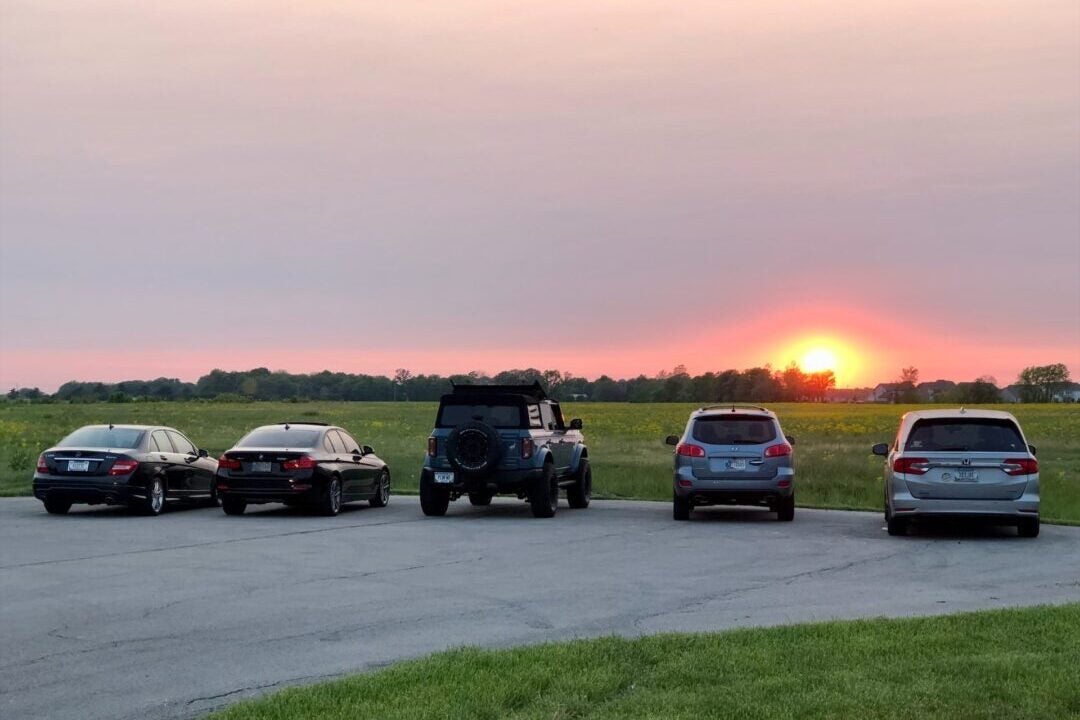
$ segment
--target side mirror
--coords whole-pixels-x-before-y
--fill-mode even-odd
[[[1031,454],[1031,455],[1036,456],[1037,454],[1037,449],[1035,446],[1028,444],[1028,449]]]
[[[670,435],[665,438],[665,443],[668,445],[674,446],[678,445],[679,441],[679,437],[675,435]]]
[[[889,445],[886,443],[877,443],[872,448],[872,454],[880,456],[887,456],[889,452]]]
[[[570,421],[569,428],[571,430],[581,430],[583,427],[583,421],[579,418],[575,418]]]
[[[200,458],[204,458],[208,457],[208,451],[204,449],[199,449],[197,453],[198,457]]]
[[[790,445],[794,446],[796,443],[794,436],[786,435],[785,438]]]
[[[362,453],[363,455],[374,454],[374,451],[372,447],[365,444],[362,448]]]

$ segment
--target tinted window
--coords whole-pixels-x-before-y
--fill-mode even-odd
[[[541,426],[545,429],[551,429],[554,425],[554,416],[550,404],[540,404],[541,418]]]
[[[914,451],[960,451],[983,452],[1025,452],[1027,449],[1015,424],[1008,420],[985,419],[943,418],[937,419],[918,420],[914,425],[905,446],[905,450]]]
[[[321,431],[308,428],[297,428],[271,427],[257,429],[246,436],[238,443],[237,447],[295,448],[309,448],[314,446],[320,437]]]
[[[329,433],[323,438],[323,446],[326,451],[327,452],[331,453],[335,452],[334,448],[330,440]]]
[[[553,412],[556,428],[561,430],[565,430],[565,425],[563,415],[561,411],[561,408],[556,402],[551,405]]]
[[[470,405],[446,404],[440,408],[438,423],[438,427],[454,427],[471,421],[478,420],[498,428],[516,428],[522,426],[521,410],[519,406],[508,404],[486,404]]]
[[[196,454],[196,449],[192,443],[179,433],[174,431],[167,431],[169,437],[172,441],[173,445],[178,453],[185,454]]]
[[[159,430],[152,433],[150,442],[151,450],[167,453],[171,453],[176,452],[166,436],[164,431]]]
[[[765,417],[732,414],[731,415],[703,417],[695,421],[693,431],[694,439],[705,444],[726,445],[753,445],[767,443],[776,439],[775,425],[771,418]]]
[[[343,431],[337,431],[341,441],[343,444],[343,450],[346,452],[350,452],[356,449],[359,449],[359,444],[347,433]]]
[[[90,427],[84,427],[70,434],[60,442],[58,446],[97,448],[137,448],[146,431],[136,429],[124,428]]]
[[[332,452],[336,453],[340,453],[344,452],[342,445],[336,431],[331,430],[327,432],[326,437],[330,443],[332,448]]]

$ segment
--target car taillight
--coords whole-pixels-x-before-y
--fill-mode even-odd
[[[521,458],[526,460],[532,457],[535,449],[535,445],[533,439],[529,438],[523,438],[521,445]]]
[[[429,437],[427,443],[427,453],[429,457],[435,457],[438,452],[438,439],[435,437]]]
[[[929,469],[929,464],[928,460],[924,458],[906,457],[897,457],[893,463],[893,468],[894,472],[919,475],[925,474]]]
[[[782,443],[775,445],[766,448],[763,456],[767,458],[774,457],[790,456],[793,451],[792,446],[786,443]]]
[[[113,464],[108,473],[111,476],[126,475],[136,470],[138,466],[138,462],[131,459],[125,459],[117,459]]]
[[[1031,458],[1017,458],[1013,459],[1006,459],[1003,463],[1003,468],[1007,475],[1018,475],[1033,474],[1038,472],[1038,460]]]
[[[38,457],[36,471],[40,473],[48,473],[49,470],[44,453]]]
[[[226,455],[222,455],[218,461],[218,465],[219,469],[232,470],[241,470],[242,466],[240,460],[227,457]]]
[[[318,463],[314,458],[305,455],[295,459],[283,461],[281,464],[282,471],[305,470],[314,469]]]
[[[676,447],[676,454],[680,456],[689,457],[705,457],[706,455],[704,448],[690,443],[679,443]]]

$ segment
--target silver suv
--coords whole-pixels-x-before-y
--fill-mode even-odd
[[[872,453],[886,457],[884,472],[884,502],[886,523],[890,535],[904,535],[912,518],[930,516],[982,517],[1016,525],[1021,536],[1036,537],[1039,532],[1039,476],[1034,447],[1028,445],[1014,416],[1003,411],[954,409],[909,412],[901,418],[898,434],[892,445],[882,443],[874,446]]]
[[[673,514],[675,520],[688,520],[692,507],[717,504],[764,505],[776,512],[780,521],[794,520],[795,500],[795,481],[793,463],[793,438],[784,435],[776,415],[765,408],[754,406],[725,405],[704,407],[692,412],[682,437],[673,435],[666,438],[667,444],[674,445]]]

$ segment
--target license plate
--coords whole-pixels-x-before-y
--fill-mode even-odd
[[[89,460],[74,460],[68,461],[67,470],[70,472],[85,472],[89,470]]]
[[[256,473],[267,473],[271,472],[272,462],[251,462],[251,472]]]
[[[453,484],[455,479],[454,472],[436,472],[434,475],[434,482],[438,484]]]
[[[955,477],[957,482],[974,482],[978,480],[978,473],[974,470],[957,470]]]
[[[727,461],[726,469],[730,471],[742,471],[746,469],[747,465],[747,461],[744,459],[731,459]]]

